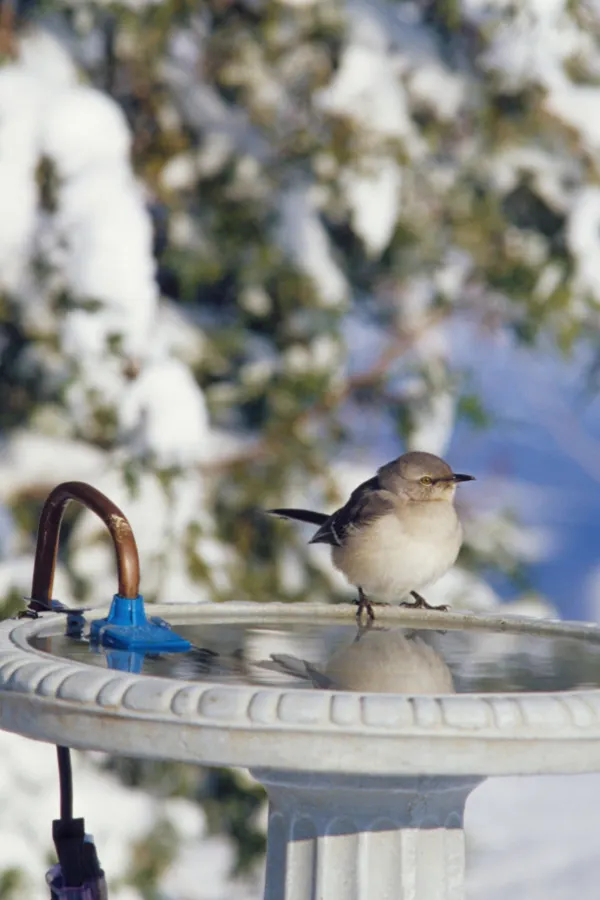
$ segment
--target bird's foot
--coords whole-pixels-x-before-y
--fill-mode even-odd
[[[411,591],[411,596],[415,599],[412,603],[405,601],[400,603],[400,606],[413,609],[426,609],[438,611],[448,611],[448,605],[443,605],[435,606],[430,604],[419,594],[415,591]]]
[[[366,595],[360,586],[358,589],[358,597],[354,602],[357,606],[356,618],[360,624],[362,621],[363,612],[366,612],[369,622],[373,622],[375,620],[375,616],[373,608],[373,604]]]

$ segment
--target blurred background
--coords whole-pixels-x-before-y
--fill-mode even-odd
[[[469,609],[506,608],[528,614],[600,620],[600,400],[600,3],[596,0],[193,0],[98,2],[91,0],[0,0],[0,611],[12,616],[29,592],[38,511],[49,490],[62,479],[89,480],[125,510],[138,538],[146,599],[164,601],[345,599],[352,593],[331,569],[327,548],[305,546],[311,529],[264,520],[263,506],[303,505],[329,510],[381,464],[408,449],[428,449],[479,480],[459,492],[467,542],[458,565],[427,597]],[[265,815],[263,793],[243,774],[77,755],[77,777],[99,818],[93,829],[117,900],[258,898]],[[52,749],[1,734],[3,802],[0,806],[0,899],[42,897],[56,789]],[[66,603],[107,603],[115,589],[112,551],[97,519],[70,508],[65,523],[55,596]],[[477,896],[497,899],[523,888],[494,857],[495,871],[474,867]],[[540,897],[569,897],[585,867],[569,856]],[[528,799],[539,829],[548,817],[542,800]],[[600,796],[597,782],[586,782],[581,797]],[[36,822],[22,797],[36,797]],[[560,802],[574,802],[575,787]]]

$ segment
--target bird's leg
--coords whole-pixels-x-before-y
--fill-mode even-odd
[[[374,620],[368,617],[365,622],[363,619],[357,617],[356,622],[357,627],[357,631],[356,635],[354,639],[354,643],[358,642],[368,633],[369,633],[374,626]]]
[[[369,621],[374,621],[375,617],[371,601],[367,597],[360,585],[358,588],[358,598],[355,602],[358,606],[356,616],[358,621],[361,622],[363,611],[366,611]]]
[[[414,599],[414,603],[404,602],[400,603],[401,606],[416,609],[425,609],[441,611],[448,611],[448,605],[432,606],[419,594],[415,591],[410,591],[411,595]]]

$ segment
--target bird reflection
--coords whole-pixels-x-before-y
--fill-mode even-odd
[[[443,658],[418,632],[399,628],[391,629],[370,628],[361,631],[353,642],[338,649],[323,664],[315,664],[288,654],[271,654],[271,659],[257,664],[264,669],[287,675],[311,684],[314,688],[354,691],[421,694],[454,693],[455,689],[451,672]]]

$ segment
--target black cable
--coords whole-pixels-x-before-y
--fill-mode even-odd
[[[73,816],[73,789],[71,759],[69,748],[61,746],[57,746],[57,752],[59,776],[60,804],[60,817],[63,822],[72,820]]]
[[[85,828],[83,818],[73,819],[73,789],[71,759],[69,748],[57,745],[57,756],[59,776],[60,806],[60,818],[53,821],[52,829],[54,842],[62,872],[62,882],[65,887],[80,887],[85,881],[84,865],[84,854]]]

